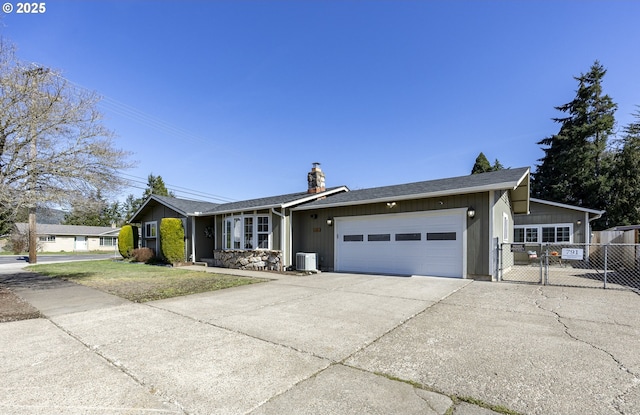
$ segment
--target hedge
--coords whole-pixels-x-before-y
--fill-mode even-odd
[[[119,233],[118,240],[118,247],[119,251],[123,258],[131,258],[133,250],[137,248],[138,244],[138,230],[137,226],[131,225],[126,225],[121,228]]]
[[[162,218],[160,225],[160,238],[161,250],[164,257],[169,263],[185,262],[185,257],[184,253],[185,247],[185,240],[184,242],[185,233],[183,227],[182,220],[177,218]]]

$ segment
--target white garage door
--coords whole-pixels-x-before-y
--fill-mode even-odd
[[[335,218],[336,233],[335,254],[335,270],[343,272],[363,272],[408,275],[421,275],[455,277],[462,278],[465,271],[464,248],[466,209],[453,209],[436,211]]]

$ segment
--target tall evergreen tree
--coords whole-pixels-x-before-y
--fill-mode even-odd
[[[143,194],[142,199],[145,200],[152,194],[162,196],[166,196],[175,197],[174,193],[169,191],[166,186],[161,176],[156,176],[150,173],[148,177],[147,187]]]
[[[138,210],[149,196],[153,194],[163,196],[175,197],[175,194],[167,189],[164,181],[160,175],[156,176],[152,174],[149,174],[147,180],[147,186],[140,198],[135,198],[134,194],[129,194],[126,199],[123,206],[122,205],[123,217],[128,221],[134,213]]]
[[[480,152],[475,161],[474,165],[472,169],[471,174],[477,174],[491,171],[492,169],[490,164],[483,152]]]
[[[609,226],[640,224],[640,110],[634,114],[636,121],[631,123],[624,128],[621,148],[615,155],[614,164],[611,170],[610,180],[612,188],[610,193],[611,199],[607,211]]]
[[[555,108],[568,115],[553,120],[560,124],[560,132],[537,143],[543,147],[545,154],[537,167],[532,184],[532,194],[536,197],[552,201],[599,209],[605,209],[609,190],[607,172],[611,160],[607,152],[609,138],[613,132],[615,120],[614,115],[617,106],[608,95],[602,95],[602,80],[606,72],[605,68],[596,60],[587,73],[574,78],[579,82],[575,98],[568,103]]]
[[[494,171],[500,170],[504,169],[503,165],[496,158],[493,166],[491,165],[486,157],[483,152],[480,152],[475,161],[474,165],[472,169],[471,174],[476,174]]]

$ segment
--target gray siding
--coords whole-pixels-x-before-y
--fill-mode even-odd
[[[585,217],[585,213],[580,211],[533,202],[530,203],[530,215],[515,215],[514,220],[516,225],[531,225],[573,223],[573,243],[583,243],[586,241],[585,236],[589,229],[589,224]],[[582,221],[580,225],[577,224],[578,221]]]
[[[321,270],[332,270],[334,265],[334,226],[327,226],[327,219],[338,217],[410,212],[472,207],[476,210],[476,218],[467,220],[467,274],[472,275],[489,275],[489,259],[487,254],[489,250],[489,227],[488,222],[489,206],[488,193],[481,193],[444,197],[399,201],[394,208],[389,209],[385,203],[379,203],[331,208],[312,210],[297,211],[292,214],[293,237],[293,255],[297,252],[313,252],[317,254],[318,262]]]
[[[142,213],[140,225],[143,233],[145,223],[155,221],[157,224],[157,238],[146,238],[142,237],[140,243],[141,247],[148,247],[153,249],[157,257],[162,257],[159,234],[160,228],[160,223],[163,218],[173,218],[186,219],[183,215],[163,205],[159,204],[152,205],[150,203]],[[187,239],[185,242],[186,251],[187,258],[190,254],[190,249],[191,243],[190,238],[191,232],[189,220],[187,220],[185,232],[185,236]]]

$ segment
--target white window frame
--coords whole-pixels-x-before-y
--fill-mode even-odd
[[[153,239],[157,238],[158,231],[157,228],[157,221],[151,221],[149,222],[145,222],[144,227],[144,238],[147,239]],[[151,229],[153,229],[153,232],[150,232]]]
[[[54,235],[44,235],[38,237],[39,242],[56,242],[56,236]]]
[[[543,243],[548,244],[566,244],[564,243],[573,244],[573,234],[574,232],[572,223],[559,223],[555,224],[542,224],[520,225],[514,225],[514,243],[537,244]],[[569,241],[558,241],[558,228],[569,228]],[[553,241],[547,241],[543,242],[543,230],[549,228],[554,228]],[[524,229],[523,236],[524,241],[516,241],[515,234],[516,229]],[[535,230],[536,236],[535,240],[528,240],[528,234],[533,234]]]
[[[222,241],[223,249],[228,250],[270,250],[272,246],[272,241],[271,226],[272,220],[271,215],[263,213],[263,214],[252,213],[250,214],[235,214],[224,217],[222,226],[223,230]],[[263,238],[263,246],[259,246],[259,240],[267,235],[266,241],[267,245],[265,248]],[[264,218],[266,218],[266,231],[264,227]],[[250,229],[246,228],[249,224]]]
[[[505,213],[503,211],[503,219],[502,223],[503,227],[503,234],[502,236],[503,242],[508,243],[509,241],[509,237],[510,233],[509,228],[509,216]]]
[[[110,247],[117,246],[117,237],[113,236],[102,236],[98,239],[100,239],[99,244],[101,246],[108,246]],[[109,241],[108,245],[104,242]]]

